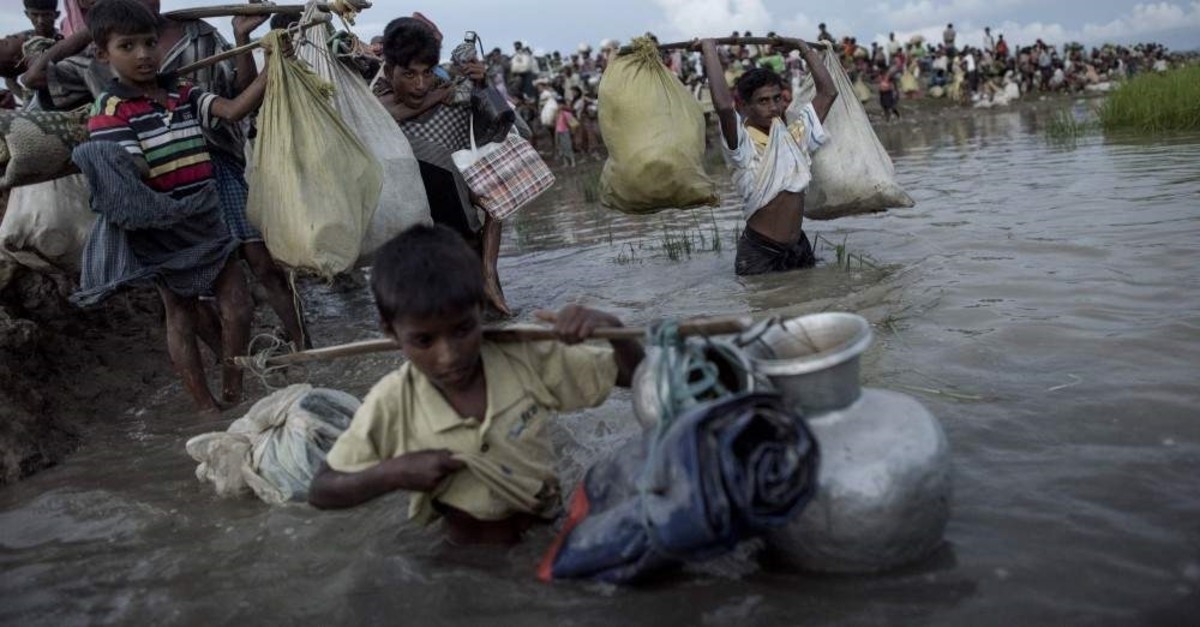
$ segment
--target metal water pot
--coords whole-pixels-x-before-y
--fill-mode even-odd
[[[753,338],[744,336],[745,349],[759,373],[766,376],[792,407],[802,413],[822,452],[817,495],[797,519],[768,537],[769,547],[786,563],[811,571],[847,573],[878,572],[921,559],[940,546],[949,514],[951,487],[948,444],[938,421],[916,400],[901,393],[859,387],[859,360],[873,338],[868,322],[860,316],[846,313],[823,313],[800,317],[759,330]]]

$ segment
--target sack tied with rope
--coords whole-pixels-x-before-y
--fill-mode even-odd
[[[609,153],[601,175],[601,202],[606,206],[630,214],[648,214],[671,208],[685,209],[704,205],[715,206],[719,201],[716,185],[704,170],[706,120],[697,99],[661,62],[658,49],[648,37],[634,40],[632,52],[616,57],[604,73],[599,88],[599,120],[601,133]]]
[[[827,49],[820,54],[839,94],[823,123],[832,140],[813,155],[812,180],[806,191],[804,218],[824,220],[882,211],[890,208],[913,207],[913,200],[896,181],[892,161],[876,136],[862,104],[855,96],[855,89],[836,54]],[[789,121],[798,119],[803,109],[815,97],[815,83],[810,73],[802,84],[786,114]]]
[[[429,206],[417,161],[407,138],[362,78],[335,55],[331,48],[331,27],[326,24],[315,24],[303,32],[304,43],[297,48],[297,56],[309,64],[318,76],[333,85],[333,104],[342,119],[382,167],[383,179],[377,206],[362,241],[359,265],[369,264],[370,256],[384,243],[409,227],[419,224],[432,224]],[[316,15],[316,2],[310,2],[301,22],[311,21]]]
[[[326,278],[352,268],[357,260],[380,198],[384,174],[379,162],[342,118],[331,102],[333,88],[300,60],[278,53],[269,55],[267,92],[258,116],[258,133],[249,180],[248,216],[262,234],[274,259],[293,268],[309,270]],[[278,51],[283,31],[273,31],[262,38],[265,46]]]
[[[226,431],[203,434],[189,439],[185,446],[189,455],[199,463],[195,474],[200,481],[213,484],[218,495],[226,497],[241,496],[252,492],[263,501],[274,504],[305,500],[313,477],[340,434],[347,428],[361,403],[354,396],[335,390],[315,388],[307,384],[296,384],[276,392],[254,404],[245,416],[233,422]]]

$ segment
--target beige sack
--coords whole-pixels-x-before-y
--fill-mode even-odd
[[[258,117],[259,128],[249,182],[248,217],[261,232],[274,259],[293,268],[305,269],[327,277],[351,269],[360,256],[361,246],[376,209],[383,183],[381,166],[331,104],[332,86],[320,78],[300,60],[273,53],[267,63],[268,82],[266,95]],[[273,31],[262,38],[265,46],[276,48],[281,31]]]
[[[648,38],[634,40],[634,51],[614,58],[604,74],[599,87],[599,124],[609,155],[601,175],[601,203],[625,213],[646,214],[670,208],[684,209],[704,205],[716,205],[719,201],[716,185],[704,170],[705,140],[705,119],[699,102],[677,78],[662,64],[657,47]]]

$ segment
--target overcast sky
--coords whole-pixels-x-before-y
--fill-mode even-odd
[[[884,39],[891,30],[903,41],[916,32],[937,40],[948,22],[954,22],[962,43],[980,45],[984,25],[1016,45],[1041,38],[1050,43],[1081,41],[1087,44],[1159,41],[1176,50],[1200,49],[1200,0],[1141,2],[1122,0],[920,0],[912,1],[840,0],[829,2],[798,2],[790,0],[445,0],[425,3],[402,0],[374,0],[374,7],[361,14],[353,30],[364,39],[380,33],[390,19],[419,10],[437,23],[451,44],[466,30],[478,31],[486,46],[510,51],[514,40],[523,40],[539,50],[573,50],[582,42],[596,43],[605,38],[627,41],[630,37],[651,30],[663,40],[689,39],[698,36],[725,36],[735,29],[761,35],[773,30],[781,34],[815,39],[818,23],[826,22],[834,36],[853,35],[861,42]],[[0,0],[0,32],[7,33],[30,28],[20,9],[21,0]],[[237,0],[162,0],[163,11],[193,6],[229,4]],[[228,19],[214,20],[228,35]]]

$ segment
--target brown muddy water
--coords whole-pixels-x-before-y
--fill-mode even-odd
[[[404,497],[396,494],[351,512],[319,512],[302,505],[273,508],[252,500],[221,501],[196,480],[182,444],[188,437],[228,425],[178,412],[188,404],[178,385],[146,392],[139,406],[97,421],[83,449],[60,465],[0,491],[0,622],[11,624],[215,624],[376,623],[426,625],[841,625],[1192,624],[1200,604],[1200,293],[1200,136],[1148,139],[1089,136],[1072,145],[1048,144],[1036,111],[880,129],[902,181],[918,201],[913,209],[809,225],[825,263],[811,271],[741,281],[731,273],[738,212],[731,207],[640,218],[618,216],[587,202],[592,165],[562,176],[555,191],[509,224],[501,269],[509,299],[527,319],[534,308],[581,302],[615,311],[633,324],[662,317],[751,312],[765,317],[834,309],[861,313],[873,322],[877,340],[864,361],[865,383],[917,395],[941,419],[952,447],[956,494],[944,549],[923,564],[875,577],[832,577],[779,572],[750,559],[755,547],[648,588],[536,583],[532,572],[553,531],[542,528],[516,549],[457,549],[440,544],[436,530],[414,530],[404,525]],[[618,393],[601,409],[563,417],[557,434],[568,484],[601,453],[622,445],[635,431],[627,393]],[[320,344],[374,336],[375,316],[362,286],[314,287],[306,296]],[[308,381],[362,395],[396,361],[377,356],[311,367]],[[838,266],[834,243],[869,261]]]

